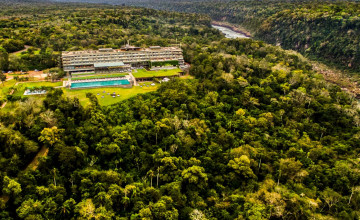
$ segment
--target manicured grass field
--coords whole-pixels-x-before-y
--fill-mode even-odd
[[[143,78],[147,77],[151,78],[153,77],[157,77],[172,76],[177,75],[182,71],[178,68],[174,69],[168,70],[148,71],[144,69],[138,69],[137,71],[133,71],[133,73],[132,73],[135,78]]]
[[[135,86],[131,88],[106,87],[96,88],[81,89],[75,90],[67,89],[63,88],[65,96],[72,98],[77,97],[82,105],[85,106],[89,104],[89,100],[86,97],[86,93],[91,93],[95,94],[99,101],[100,105],[104,106],[113,104],[140,94],[155,91],[158,87],[158,83],[154,86],[149,85],[153,82],[141,82],[141,85],[145,84],[150,86],[149,87],[145,86],[141,87],[139,86]],[[23,96],[26,87],[32,87],[49,86],[54,87],[61,86],[63,82],[58,82],[54,83],[50,82],[23,82],[25,83],[20,83],[16,86],[17,90],[13,95]],[[6,95],[10,87],[16,83],[15,80],[11,80],[6,82],[4,86],[0,85],[0,94],[4,94]],[[17,102],[9,102],[5,108],[1,111],[10,111],[16,107]],[[34,95],[26,97],[35,97],[39,100],[43,100],[47,95]],[[113,98],[112,95],[114,91],[117,97]],[[106,94],[110,92],[110,95]],[[117,95],[121,95],[118,97]],[[102,92],[105,91],[105,93]],[[104,96],[104,98],[101,97]]]
[[[118,102],[132,97],[138,94],[140,94],[154,91],[158,88],[158,84],[154,86],[144,87],[135,86],[131,88],[106,87],[97,88],[72,90],[68,89],[64,89],[64,91],[65,95],[72,98],[77,97],[82,105],[86,106],[89,102],[88,98],[86,98],[86,93],[93,93],[98,98],[100,105],[107,106],[105,105],[110,105]],[[113,92],[120,95],[120,97],[116,96],[114,99],[112,96]],[[145,84],[150,85],[151,83],[152,82],[148,82]],[[106,94],[110,92],[110,95]],[[105,93],[102,92],[105,91]],[[101,97],[104,96],[104,98]]]
[[[128,74],[123,73],[120,73],[118,74],[100,74],[88,76],[80,77],[72,77],[72,80],[81,80],[90,79],[105,78],[109,78],[122,77]]]
[[[90,73],[72,73],[72,76],[75,77],[85,75],[91,75],[96,73],[92,72]]]

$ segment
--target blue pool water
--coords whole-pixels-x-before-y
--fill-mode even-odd
[[[71,88],[77,88],[94,87],[110,86],[123,85],[128,85],[131,83],[127,80],[111,80],[109,81],[101,81],[85,82],[73,83],[71,84]]]

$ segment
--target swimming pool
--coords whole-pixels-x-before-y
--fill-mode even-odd
[[[87,82],[71,83],[71,88],[78,88],[95,87],[111,86],[128,85],[131,83],[127,80],[111,80],[107,81],[97,81]]]

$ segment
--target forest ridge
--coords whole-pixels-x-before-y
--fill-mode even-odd
[[[85,4],[43,3],[33,4],[22,3],[0,8],[0,70],[50,69],[58,81],[64,76],[58,61],[61,51],[96,49],[105,47],[120,48],[129,38],[135,46],[144,47],[156,45],[163,46],[181,43],[185,61],[190,64],[189,76],[161,83],[156,91],[138,95],[109,106],[101,106],[97,94],[88,89],[86,106],[82,104],[77,96],[67,97],[65,88],[50,88],[46,95],[37,97],[10,95],[4,89],[16,79],[2,82],[0,93],[3,102],[8,102],[11,108],[0,112],[0,219],[192,219],[358,219],[360,215],[360,107],[357,99],[336,85],[327,82],[314,70],[310,61],[300,53],[252,39],[227,39],[217,30],[211,27],[212,15],[174,12],[124,6]],[[43,156],[34,164],[37,155]],[[273,16],[276,23],[280,18]],[[18,87],[12,86],[15,93]]]
[[[174,1],[161,0],[137,1],[127,1],[126,4],[159,9],[176,11],[208,14],[214,20],[241,26],[252,33],[255,38],[275,45],[279,45],[286,49],[291,49],[296,50],[309,57],[351,72],[358,73],[360,69],[359,22],[360,5],[358,1],[315,1],[317,2],[303,0],[297,1],[281,1],[283,0],[269,1],[265,0],[261,1],[190,1],[186,0]],[[109,3],[115,4],[117,3],[109,1]]]

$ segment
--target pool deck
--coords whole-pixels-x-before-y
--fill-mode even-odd
[[[123,77],[106,78],[98,79],[89,79],[72,81],[69,78],[69,81],[63,81],[63,87],[73,89],[84,89],[89,88],[108,87],[118,87],[131,88],[132,86],[137,84],[134,76],[131,74],[132,75],[127,75]],[[76,88],[72,88],[71,85],[73,83],[87,83],[94,82],[111,81],[115,81],[117,80],[128,80],[130,84],[112,85],[96,86],[80,87]]]
[[[129,80],[128,77],[116,77],[114,78],[109,78],[93,79],[89,79],[81,80],[71,81],[74,83],[89,82],[93,82],[108,81],[123,80]]]
[[[130,72],[128,76],[129,76],[130,80],[129,79],[130,83],[132,81],[134,85],[134,86],[138,86],[138,84],[136,80],[136,79],[131,72]]]
[[[128,88],[132,88],[131,82],[130,84],[113,85],[95,86],[79,87],[75,88],[69,88],[72,90],[89,89],[95,88],[108,87],[115,87]]]

